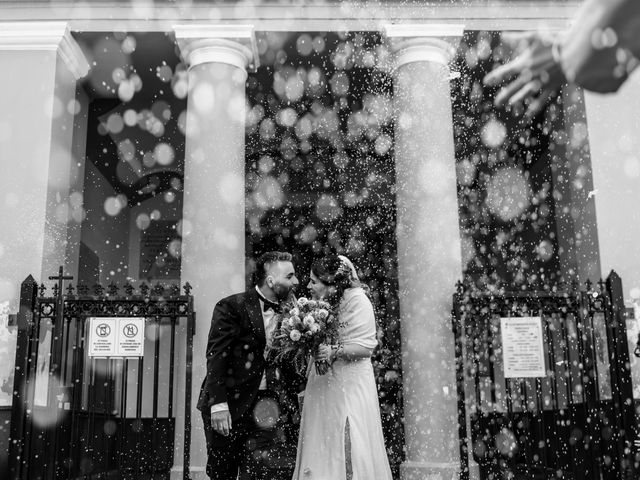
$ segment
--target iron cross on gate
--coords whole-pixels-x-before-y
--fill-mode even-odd
[[[63,266],[60,266],[58,276],[48,276],[49,280],[58,280],[58,285],[57,304],[57,311],[56,313],[57,325],[61,326],[62,322],[63,314],[63,280],[72,280],[74,276],[64,275],[64,271]]]
[[[58,276],[48,276],[49,280],[58,280],[58,290],[60,295],[62,295],[63,291],[63,281],[66,280],[71,280],[75,277],[68,275],[64,275],[64,273],[63,266],[60,266]]]

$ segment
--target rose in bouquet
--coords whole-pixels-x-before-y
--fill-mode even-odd
[[[332,313],[331,306],[326,302],[319,300],[312,300],[302,297],[284,306],[279,325],[273,334],[271,349],[276,362],[285,361],[291,362],[298,373],[302,374],[305,370],[307,359],[316,352],[320,344],[335,344],[338,336],[339,323],[336,316]],[[323,374],[327,372],[329,367],[329,363],[316,361],[315,365],[317,374]]]

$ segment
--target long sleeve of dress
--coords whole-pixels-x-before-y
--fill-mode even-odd
[[[340,306],[339,320],[344,326],[341,335],[341,342],[343,345],[356,344],[366,348],[373,349],[377,346],[375,317],[373,307],[369,299],[361,288],[354,288],[346,291],[344,298]]]

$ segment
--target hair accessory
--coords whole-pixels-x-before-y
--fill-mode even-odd
[[[341,261],[341,266],[338,271],[338,272],[342,273],[344,268],[348,269],[345,274],[349,276],[352,281],[360,281],[356,271],[355,267],[349,258],[343,255],[338,255],[338,257]]]
[[[336,273],[336,276],[342,276],[348,278],[352,277],[351,276],[351,270],[348,264],[342,260],[341,261],[340,265]]]

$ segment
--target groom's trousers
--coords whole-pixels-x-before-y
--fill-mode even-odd
[[[243,416],[233,422],[231,433],[227,437],[214,431],[211,425],[211,418],[208,412],[202,412],[207,446],[208,461],[206,471],[208,476],[213,480],[236,480],[240,473],[240,479],[263,480],[275,480],[269,472],[264,461],[270,449],[274,446],[277,433],[276,429],[258,425],[255,419],[254,408],[250,408]],[[258,401],[271,397],[270,393],[261,391],[258,396]]]

